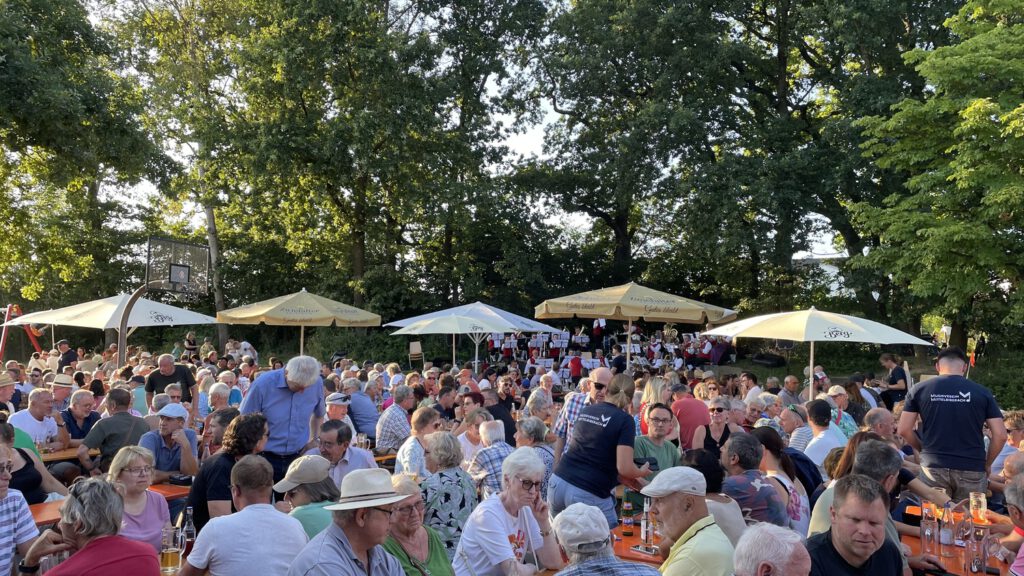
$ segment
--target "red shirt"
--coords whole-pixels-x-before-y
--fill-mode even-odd
[[[152,545],[115,535],[95,539],[55,568],[47,573],[48,576],[103,576],[111,574],[120,574],[136,576],[160,576],[160,565]]]
[[[703,401],[690,397],[673,402],[671,408],[679,423],[679,439],[681,451],[690,449],[695,430],[700,427],[711,423],[710,415],[706,404]]]

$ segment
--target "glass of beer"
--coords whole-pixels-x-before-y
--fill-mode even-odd
[[[163,527],[162,534],[160,560],[161,574],[177,574],[180,566],[181,556],[181,542],[180,530],[176,527]]]
[[[969,506],[972,519],[975,524],[987,524],[987,501],[985,492],[970,492],[969,497]]]

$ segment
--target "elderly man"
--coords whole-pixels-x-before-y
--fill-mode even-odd
[[[173,356],[169,354],[164,354],[158,357],[158,369],[148,374],[145,387],[147,404],[151,404],[154,395],[165,392],[166,387],[170,384],[178,384],[181,391],[181,397],[179,401],[192,405],[190,412],[191,416],[195,418],[196,410],[193,400],[197,395],[196,384],[193,374],[185,365],[176,364]]]
[[[166,483],[171,476],[176,474],[195,475],[198,471],[198,438],[194,431],[185,427],[188,413],[181,404],[169,403],[156,414],[159,418],[158,430],[145,433],[139,441],[139,445],[150,450],[155,456],[153,476],[154,483]]]
[[[404,572],[399,561],[386,552],[381,545],[387,538],[394,504],[408,497],[404,494],[399,494],[393,489],[389,472],[379,469],[354,471],[346,476],[340,489],[341,495],[338,503],[325,507],[333,512],[333,523],[312,539],[293,561],[287,576],[352,576],[370,574],[393,576],[403,576]]]
[[[661,525],[662,539],[661,546],[671,545],[669,554],[659,571],[666,576],[687,576],[695,573],[704,576],[729,576],[732,572],[734,547],[706,508],[706,481],[703,475],[692,467],[680,466],[663,471],[648,485],[641,490],[642,494],[652,498],[651,510],[657,517]]]
[[[356,377],[344,378],[341,384],[341,392],[350,396],[350,402],[348,413],[355,427],[357,433],[366,434],[369,439],[376,439],[376,427],[379,420],[379,415],[374,402],[363,390],[362,382]]]
[[[56,374],[50,386],[53,398],[53,412],[60,412],[66,410],[70,403],[70,396],[74,390],[75,382],[71,376],[64,374]]]
[[[787,405],[780,413],[779,418],[779,422],[783,430],[788,435],[788,446],[802,452],[813,437],[813,433],[807,425],[806,418],[806,412],[802,406],[798,405]]]
[[[790,529],[766,523],[759,523],[748,528],[736,545],[734,559],[734,576],[808,576],[811,569],[811,559],[803,543],[803,536]]]
[[[339,420],[327,420],[320,426],[318,448],[313,449],[308,453],[321,455],[328,460],[330,464],[329,475],[339,487],[345,476],[353,470],[373,468],[378,467],[373,455],[369,450],[351,446],[351,441],[353,436],[351,428]]]
[[[350,428],[353,436],[356,434],[354,423],[348,414],[348,410],[351,403],[351,396],[340,392],[336,392],[328,395],[325,401],[326,406],[327,420],[334,420],[343,422]]]
[[[557,439],[555,443],[555,457],[557,463],[568,449],[569,441],[572,435],[576,420],[584,407],[604,401],[606,388],[614,376],[608,368],[600,367],[590,372],[589,377],[591,382],[590,389],[586,394],[579,393],[571,395],[555,421],[553,428]]]
[[[109,416],[97,422],[83,440],[78,449],[77,455],[84,469],[93,476],[98,476],[108,468],[115,454],[125,445],[137,444],[143,434],[149,431],[149,427],[143,419],[130,414],[131,394],[128,390],[120,388],[112,388],[105,397],[105,404]],[[100,449],[99,466],[89,457],[90,449]]]
[[[11,415],[8,421],[11,425],[27,433],[37,445],[45,444],[48,449],[55,451],[67,448],[70,442],[70,438],[64,420],[57,414],[59,421],[52,416],[53,401],[51,391],[41,388],[37,388],[30,393],[28,407]]]
[[[263,574],[285,574],[295,558],[307,543],[307,537],[301,523],[291,516],[278,512],[271,503],[273,468],[265,459],[256,455],[246,455],[236,462],[230,473],[230,490],[235,513],[211,519],[199,534],[191,551],[178,574],[180,576],[199,576],[205,573],[211,576],[228,576],[252,572],[255,566]]]
[[[0,410],[4,410],[13,415],[18,410],[12,400],[16,391],[16,382],[7,371],[0,371]]]
[[[828,531],[809,537],[806,545],[812,561],[811,576],[840,576],[866,574],[873,576],[896,576],[904,573],[900,550],[886,535],[885,526],[888,515],[889,496],[883,486],[873,479],[857,474],[850,474],[837,481],[834,488],[834,499],[830,510],[831,526]]]
[[[240,414],[262,413],[266,417],[270,435],[261,455],[269,461],[274,468],[275,483],[283,478],[291,462],[316,445],[315,434],[325,414],[323,385],[319,372],[319,361],[309,356],[297,356],[288,361],[285,368],[263,372],[252,384],[246,397],[240,407]]]
[[[597,574],[612,576],[659,576],[659,571],[650,566],[620,560],[615,556],[610,534],[607,529],[603,512],[596,507],[581,503],[574,503],[561,512],[551,523],[559,544],[569,559],[569,564],[554,576],[586,576]]]
[[[69,408],[61,412],[61,416],[64,422],[70,438],[69,446],[77,448],[91,429],[100,419],[100,414],[94,410],[95,406],[95,399],[91,391],[83,388],[72,393]]]
[[[761,522],[768,522],[781,526],[788,526],[789,520],[785,505],[778,492],[766,476],[759,470],[764,451],[763,445],[753,436],[748,434],[734,434],[729,437],[721,452],[721,462],[728,475],[723,482],[723,492],[737,501],[741,509],[748,511],[748,517]]]
[[[988,389],[963,377],[968,361],[960,348],[947,348],[939,352],[936,366],[939,376],[918,384],[907,397],[898,425],[898,432],[909,444],[920,451],[921,479],[931,486],[944,488],[956,502],[969,497],[970,492],[986,491],[988,477],[992,464],[1007,441],[1007,434],[1002,415],[994,397]],[[983,429],[987,423],[991,435],[989,445],[986,451]]]
[[[855,418],[847,410],[850,404],[848,393],[844,387],[839,385],[833,385],[827,390],[828,401],[831,405],[831,421],[835,423],[847,439],[857,432],[858,428],[858,424]]]
[[[503,424],[499,421],[489,421],[480,424],[480,436],[484,447],[474,457],[467,470],[477,484],[482,487],[482,491],[485,497],[499,493],[501,489],[502,464],[507,456],[512,453],[513,449],[505,440],[505,433]]]
[[[239,406],[243,398],[243,394],[241,389],[238,385],[238,378],[234,372],[230,370],[225,370],[218,373],[217,376],[217,381],[226,385],[229,389],[228,400],[228,404],[232,406]]]
[[[375,452],[379,454],[394,454],[411,433],[411,427],[409,419],[409,411],[415,406],[415,397],[411,388],[404,385],[398,385],[393,391],[394,403],[381,414],[376,426],[376,439]]]

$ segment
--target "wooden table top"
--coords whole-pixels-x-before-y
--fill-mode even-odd
[[[53,501],[32,505],[29,507],[37,526],[46,526],[56,524],[60,519],[60,507],[63,501]],[[167,484],[159,484],[149,487],[150,490],[161,494],[168,500],[187,497],[189,493],[190,487]]]
[[[63,450],[41,454],[41,460],[45,463],[49,463],[70,460],[78,460],[77,452],[78,448],[68,448]],[[89,451],[90,456],[97,456],[101,453],[97,448]]]
[[[952,546],[953,555],[948,557],[940,554],[936,554],[945,570],[949,573],[961,576],[973,576],[973,574],[965,570],[965,547]],[[901,537],[901,542],[909,547],[911,551],[910,556],[921,555],[921,542],[919,537],[905,535]],[[1009,564],[1000,562],[993,558],[989,558],[988,566],[999,570],[998,574],[1005,575],[1009,573]]]

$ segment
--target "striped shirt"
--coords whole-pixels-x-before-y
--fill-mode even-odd
[[[6,496],[0,499],[0,574],[11,574],[11,564],[16,546],[29,542],[39,535],[38,531],[27,503],[21,492],[14,489],[8,489]]]

